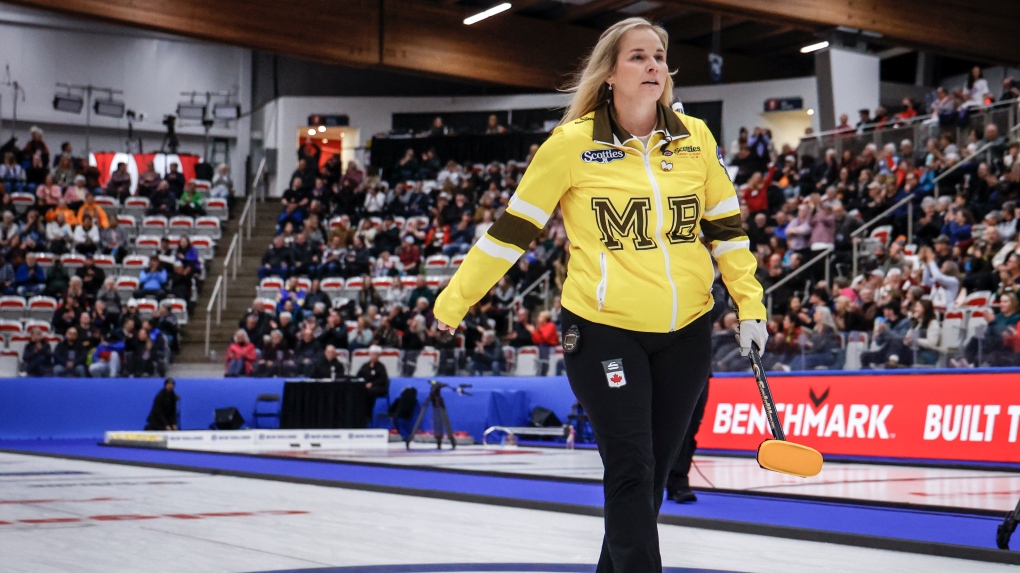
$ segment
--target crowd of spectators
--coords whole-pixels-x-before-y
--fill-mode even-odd
[[[991,121],[969,133],[968,141],[957,143],[955,129],[947,130],[917,146],[910,138],[880,147],[868,142],[858,154],[850,150],[863,130],[882,129],[918,116],[913,104],[906,100],[902,112],[891,116],[882,108],[871,118],[865,109],[856,129],[842,116],[843,154],[827,148],[817,157],[802,155],[788,145],[775,151],[767,129],[744,130],[731,145],[728,164],[732,167],[751,248],[760,261],[757,276],[766,289],[775,286],[766,366],[798,369],[839,366],[848,333],[867,332],[869,344],[860,362],[864,368],[944,364],[962,366],[977,364],[1018,365],[1015,294],[1020,284],[1020,252],[1017,241],[1020,192],[1020,142],[1008,141],[999,125]],[[940,317],[964,304],[969,294],[989,292],[991,303],[971,314],[989,323],[986,331],[967,340],[965,349],[943,344],[957,333],[940,333]],[[746,370],[731,335],[737,318],[726,313],[717,324],[716,370]],[[993,99],[976,68],[957,108],[976,113]],[[866,224],[890,225],[892,230],[873,239],[856,231]],[[1016,81],[1005,79],[1001,100],[1017,100]],[[834,249],[827,276],[824,257],[807,269],[800,268],[830,248]],[[796,272],[797,278],[778,284]]]
[[[287,280],[273,308],[257,299],[238,324],[257,356],[235,371],[263,375],[310,374],[316,366],[312,356],[323,358],[327,347],[352,350],[374,346],[404,350],[406,373],[413,371],[414,358],[426,345],[451,352],[461,341],[440,336],[431,309],[437,293],[423,274],[425,260],[432,255],[462,256],[504,210],[531,156],[523,161],[463,166],[451,161],[443,164],[432,149],[418,156],[410,149],[385,177],[350,162],[342,172],[340,158],[335,154],[319,166],[315,146],[303,145],[299,151],[299,164],[282,195],[276,236],[263,255],[258,277],[279,277]],[[554,325],[536,308],[537,300],[528,297],[522,312],[549,326],[520,328],[511,321],[515,296],[550,270],[558,285],[565,277],[566,238],[561,218],[555,217],[521,260],[467,316],[462,352],[448,368],[451,373],[457,370],[506,371],[502,350],[490,360],[474,360],[510,335],[510,343],[552,346],[559,342]],[[322,279],[362,277],[363,283],[356,295],[334,301],[319,288]],[[413,286],[397,279],[385,290],[375,288],[372,277],[400,278],[417,277]],[[285,359],[267,360],[266,348]],[[533,328],[538,328],[534,341],[525,342]],[[303,289],[298,278],[308,278],[310,286]],[[237,350],[251,356],[245,346]]]
[[[1020,349],[1011,300],[1020,280],[1020,257],[1016,239],[1020,182],[1020,144],[1006,140],[1003,129],[991,120],[959,143],[952,128],[917,144],[909,138],[882,146],[863,144],[861,152],[824,150],[816,158],[786,145],[777,150],[767,128],[744,129],[727,150],[751,248],[759,260],[758,277],[767,290],[796,272],[798,276],[774,289],[767,364],[774,368],[806,369],[841,367],[849,333],[866,332],[867,347],[861,358],[863,368],[943,364],[951,351],[949,365],[1014,364],[1013,349]],[[303,155],[283,195],[276,237],[264,255],[260,277],[308,277],[308,290],[289,280],[272,309],[257,301],[240,323],[256,352],[268,343],[295,353],[304,338],[321,341],[331,326],[350,325],[347,339],[335,348],[354,349],[371,345],[406,350],[412,359],[421,347],[452,348],[438,333],[429,310],[436,294],[420,279],[413,295],[398,280],[382,294],[373,287],[372,277],[418,276],[427,257],[438,254],[454,257],[465,253],[503,211],[529,160],[473,166],[441,161],[432,150],[418,156],[412,149],[385,173],[364,172],[353,162],[341,171],[339,157],[331,157],[320,170],[318,159]],[[448,373],[506,372],[506,346],[534,345],[547,349],[559,343],[557,302],[546,317],[532,300],[514,305],[516,295],[549,270],[555,289],[565,278],[566,235],[558,212],[518,264],[467,315],[459,331],[464,340],[462,358]],[[989,303],[973,313],[990,324],[982,336],[968,339],[965,348],[945,348],[940,330],[944,315],[978,292],[990,292]],[[735,316],[723,311],[717,322],[716,370],[747,370],[734,341]],[[907,99],[895,114],[880,108],[846,131],[846,137],[916,121],[922,107]],[[320,292],[319,281],[331,277],[363,277],[359,294],[334,301]],[[977,112],[992,99],[976,72],[961,106]],[[876,240],[853,232],[875,220],[892,228]],[[835,250],[827,263],[800,268],[830,247]],[[1016,99],[1015,82],[1007,78],[1002,99]]]
[[[52,160],[42,130],[33,126],[29,143],[19,148],[14,137],[0,148],[4,163],[0,171],[0,295],[53,297],[58,305],[50,321],[50,337],[60,337],[54,345],[39,328],[30,330],[31,340],[24,350],[20,368],[30,376],[55,375],[85,377],[161,375],[179,346],[179,322],[166,299],[179,298],[191,303],[201,283],[202,260],[186,235],[173,245],[167,237],[139,276],[139,287],[135,292],[122,293],[115,283],[116,266],[134,250],[127,229],[119,223],[117,215],[95,201],[103,194],[121,202],[131,195],[131,179],[122,163],[102,187],[99,170],[73,154],[72,144],[65,142]],[[138,179],[137,194],[150,197],[153,212],[172,214],[194,208],[195,201],[194,181],[187,181],[175,163],[165,175],[156,174],[151,163]],[[153,315],[140,315],[135,297],[163,300]],[[59,254],[82,254],[85,263],[77,268],[64,267]],[[229,173],[221,168],[218,174],[218,186],[230,189]],[[31,194],[35,200],[31,205],[12,201],[16,193]],[[41,253],[52,253],[52,265],[45,268],[37,261]],[[114,265],[102,267],[95,263],[99,256],[109,257]]]

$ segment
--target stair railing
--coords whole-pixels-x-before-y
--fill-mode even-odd
[[[211,338],[212,316],[214,309],[216,316],[216,324],[220,326],[222,319],[222,312],[226,310],[227,306],[229,286],[231,280],[236,280],[238,267],[242,261],[244,245],[244,234],[250,239],[256,211],[256,194],[250,194],[238,222],[238,229],[232,238],[228,250],[224,259],[221,273],[217,278],[213,292],[207,305],[206,312],[205,356],[211,357]]]

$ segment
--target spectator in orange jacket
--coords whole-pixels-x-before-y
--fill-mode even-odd
[[[77,226],[80,223],[75,211],[69,208],[63,199],[61,199],[55,208],[49,211],[45,216],[47,222],[54,222],[59,214],[64,214],[64,222],[73,227]]]
[[[101,229],[107,229],[109,226],[109,220],[105,211],[102,207],[95,203],[95,199],[92,193],[86,191],[85,196],[84,203],[79,209],[77,215],[78,220],[82,220],[85,214],[89,214]]]

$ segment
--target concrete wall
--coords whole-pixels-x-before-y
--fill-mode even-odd
[[[146,114],[145,120],[135,123],[136,136],[144,138],[146,151],[157,150],[166,131],[162,123],[164,114],[174,114],[182,91],[237,91],[243,112],[251,111],[251,51],[243,49],[110,25],[0,4],[0,65],[6,66],[10,76],[0,75],[0,84],[5,80],[18,81],[24,89],[25,101],[18,101],[17,134],[22,145],[28,138],[28,128],[35,123],[44,129],[51,152],[57,151],[62,141],[71,141],[77,155],[85,152],[86,110],[79,115],[56,111],[51,107],[57,83],[91,85],[124,90],[118,98],[126,103],[126,107]],[[127,120],[92,116],[91,151],[125,151]],[[242,173],[243,161],[248,152],[250,121],[246,118],[228,125],[216,124],[211,136],[231,139],[231,164],[236,177]],[[202,154],[204,137],[199,123],[178,122],[182,152]],[[12,127],[13,89],[0,86],[0,115],[3,119],[0,134],[4,141],[10,137]]]

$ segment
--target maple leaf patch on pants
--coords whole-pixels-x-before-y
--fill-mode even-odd
[[[622,363],[622,359],[613,359],[611,360],[603,361],[602,364],[608,384],[610,388],[619,388],[626,385],[626,379]]]

